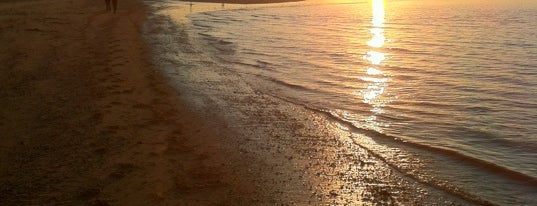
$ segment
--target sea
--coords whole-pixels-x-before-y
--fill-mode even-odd
[[[267,94],[323,115],[353,132],[371,138],[375,144],[362,142],[357,135],[355,143],[367,148],[396,169],[416,181],[474,201],[478,204],[488,203],[502,205],[537,205],[537,3],[531,0],[507,1],[463,1],[401,0],[335,1],[307,1],[278,4],[250,5],[195,3],[168,1],[153,7],[170,17],[176,36],[152,39],[169,43],[166,51],[155,51],[156,55],[169,56],[159,60],[167,72],[180,75],[177,67],[184,66],[203,68],[220,66],[248,81],[255,91]],[[174,47],[174,41],[184,43]],[[157,38],[160,31],[152,31]],[[396,148],[387,152],[385,147]]]

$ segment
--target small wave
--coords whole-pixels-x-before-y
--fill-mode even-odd
[[[332,81],[321,79],[322,80],[318,80],[314,81],[315,83],[316,84],[324,86],[333,87],[343,87],[345,88],[345,86],[344,86],[339,83]],[[357,88],[354,87],[346,87],[346,88],[355,89]]]
[[[279,72],[273,68],[273,64],[270,63],[265,61],[259,60],[257,60],[253,63],[249,63],[241,61],[236,61],[230,62],[239,65],[250,67],[258,69],[269,70],[275,72]]]
[[[218,44],[223,45],[229,45],[234,43],[227,41],[223,40],[219,40],[215,42]]]
[[[398,104],[405,107],[408,106],[413,107],[417,105],[418,105],[421,107],[434,108],[438,109],[447,108],[455,109],[463,106],[465,105],[453,102],[427,101],[405,100],[407,101],[402,101],[398,102]]]
[[[494,174],[498,174],[510,179],[520,182],[521,184],[533,187],[537,187],[537,178],[528,175],[505,167],[500,166],[484,160],[473,157],[451,150],[417,143],[405,140],[404,138],[358,127],[351,122],[340,118],[328,111],[321,109],[314,108],[310,106],[283,98],[276,96],[272,96],[274,97],[293,104],[300,105],[309,110],[327,117],[331,120],[347,127],[351,132],[365,135],[374,138],[381,138],[385,141],[389,141],[407,146],[412,148],[443,155],[444,156],[452,158],[480,169],[486,170]],[[478,197],[456,188],[456,187],[437,180],[428,180],[423,177],[412,174],[399,167],[398,165],[393,164],[380,154],[379,154],[363,145],[360,145],[368,150],[373,154],[391,166],[399,172],[419,182],[447,192],[472,202],[483,205],[494,205],[494,204]]]
[[[388,48],[386,49],[391,52],[402,53],[413,53],[413,51],[409,49],[401,48],[393,47]]]
[[[248,55],[252,55],[266,57],[282,57],[279,55],[267,53],[264,53],[251,50],[245,49],[240,53]]]
[[[191,24],[196,27],[209,28],[214,28],[212,26],[201,24],[196,22]]]
[[[313,91],[315,90],[301,85],[300,85],[287,82],[274,78],[266,77],[264,78],[272,82],[288,87],[294,89],[296,89],[308,91]]]
[[[198,32],[198,35],[209,38],[214,38],[214,37],[208,34],[200,32]]]
[[[231,55],[235,54],[236,50],[236,45],[232,42],[221,39],[219,39],[210,35],[202,34],[201,37],[202,35],[206,41],[207,39],[207,41],[210,46],[218,51],[217,56],[224,55],[224,56]]]

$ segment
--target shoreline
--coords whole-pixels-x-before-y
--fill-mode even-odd
[[[288,204],[309,205],[332,204],[471,204],[465,200],[412,180],[364,147],[353,143],[354,134],[342,125],[303,107],[258,91],[242,76],[209,59],[189,41],[188,31],[182,26],[154,23],[159,21],[170,23],[170,18],[156,17],[143,1],[119,1],[118,14],[104,12],[104,2],[58,0],[30,0],[16,3],[0,3],[0,44],[6,45],[0,52],[0,109],[0,205],[265,205]],[[203,67],[191,66],[189,61],[202,62]]]
[[[104,12],[104,6],[93,1],[43,0],[0,4],[2,18],[0,42],[6,47],[0,54],[3,64],[0,69],[1,75],[0,130],[2,134],[0,153],[0,205],[204,205],[221,204],[227,205],[324,204],[404,203],[466,202],[407,179],[366,149],[352,143],[349,133],[327,119],[301,107],[258,92],[241,76],[228,71],[216,62],[210,63],[196,47],[189,47],[188,31],[176,36],[181,27],[158,28],[160,24],[149,24],[148,34],[168,36],[162,46],[169,48],[173,55],[182,51],[168,45],[181,45],[188,60],[204,62],[208,68],[187,67],[185,58],[165,59],[171,57],[144,40],[142,29],[150,13],[142,1],[121,2],[116,14]],[[177,70],[179,80],[166,74],[166,69]],[[178,87],[167,85],[175,82],[184,85]],[[201,103],[202,107],[195,107],[192,103]]]
[[[230,0],[209,0],[205,1],[201,0],[197,1],[182,1],[176,1],[172,3],[167,3],[169,7],[165,9],[159,9],[158,13],[162,13],[172,17],[174,21],[180,22],[184,23],[184,22],[188,21],[188,15],[198,13],[215,11],[224,10],[228,10],[250,8],[264,8],[269,7],[274,5],[285,6],[290,6],[298,4],[307,1],[303,0],[261,0],[258,2],[247,0],[242,1]]]
[[[263,91],[262,89],[256,90],[254,85],[256,85],[255,78],[246,74],[238,74],[238,78],[234,77],[235,68],[233,68],[233,64],[226,64],[225,61],[216,61],[215,65],[207,64],[199,68],[200,69],[205,70],[204,72],[186,71],[184,64],[180,62],[174,63],[168,67],[173,67],[173,65],[180,65],[181,70],[174,70],[174,68],[166,69],[164,73],[168,73],[173,82],[189,82],[185,84],[192,84],[197,86],[180,85],[181,83],[178,84],[181,91],[196,90],[197,93],[213,95],[206,100],[201,97],[199,98],[203,100],[195,100],[192,104],[211,104],[211,101],[223,102],[227,105],[217,105],[211,107],[232,108],[231,110],[246,110],[250,112],[254,112],[249,108],[241,108],[250,103],[249,101],[256,101],[250,100],[239,105],[234,105],[233,101],[228,99],[242,99],[242,96],[249,96],[247,91],[243,91],[240,87],[247,88],[255,88],[253,89],[261,95],[252,95],[249,99],[263,98],[264,95],[271,95]],[[433,154],[439,152],[433,148],[431,149],[414,146],[410,143],[398,140],[390,141],[392,137],[388,136],[381,136],[381,138],[375,138],[372,140],[362,140],[367,138],[361,137],[361,134],[372,137],[380,135],[370,131],[358,129],[354,129],[348,122],[342,121],[335,118],[336,121],[329,121],[324,124],[319,125],[318,129],[323,130],[327,128],[331,124],[338,124],[348,128],[342,130],[350,130],[354,137],[354,143],[360,146],[366,145],[365,148],[369,148],[369,152],[376,157],[371,159],[380,160],[387,163],[392,166],[392,171],[400,173],[400,175],[409,177],[418,182],[430,186],[433,190],[437,189],[446,192],[455,197],[463,199],[476,204],[494,204],[494,199],[490,199],[485,196],[480,196],[480,192],[475,190],[471,191],[463,189],[465,187],[460,187],[456,184],[451,184],[441,180],[444,179],[434,179],[434,172],[431,168],[419,167],[414,169],[410,169],[398,167],[399,164],[398,159],[388,155],[387,156],[381,155],[381,152],[386,150],[385,146],[395,149],[404,148],[405,152],[399,153],[403,156],[410,156],[410,159],[418,159],[423,160],[418,157],[424,157],[428,162],[436,158],[440,159],[445,157],[433,155],[429,156],[412,154],[415,152],[420,152],[433,150]],[[178,23],[177,27],[165,33],[179,33],[184,34],[189,27],[188,22],[186,28],[180,27],[186,22],[176,21],[179,15],[170,15],[171,12],[157,12],[166,14]],[[276,95],[271,97],[282,100],[280,101],[274,101],[274,104],[286,105],[290,108],[298,106],[297,110],[301,111],[305,108],[309,108],[307,105],[285,100],[285,98],[280,98]],[[163,9],[166,10],[178,10],[188,8],[187,4],[175,3],[177,4],[168,4],[170,9]],[[238,82],[247,81],[254,79],[254,82],[247,83],[243,86],[242,83],[236,83],[242,86],[225,85],[222,81],[230,81],[226,78],[231,78],[233,82]],[[198,53],[209,53],[205,59],[210,59],[210,53],[219,51],[219,49],[213,50],[214,48],[209,45],[206,51],[184,51],[187,53],[191,52]],[[312,109],[314,113],[330,120],[334,120],[332,115],[318,110]],[[165,54],[169,53],[177,56],[181,56],[181,48],[184,47],[188,47],[188,43],[187,45],[176,47],[175,51],[161,52]],[[199,36],[195,34],[201,30],[196,31],[191,33],[193,44],[198,45],[197,38],[204,38],[205,34]],[[456,163],[461,159],[466,160],[467,158],[456,156],[447,158]],[[503,179],[502,175],[496,175],[496,173],[486,173],[499,181]],[[237,121],[233,115],[226,115],[229,116],[233,116],[226,122],[232,122],[236,124],[241,125],[240,121]],[[472,167],[479,167],[484,163],[470,164],[465,161],[464,165],[468,164]],[[210,86],[196,83],[201,82],[201,81],[210,82],[210,84],[214,84],[217,86]],[[271,106],[256,112],[265,114],[266,110],[271,111]],[[284,120],[278,119],[269,119],[265,119],[265,122],[278,121],[285,122]],[[268,104],[265,102],[259,102],[258,104],[252,103],[252,107]],[[272,127],[277,127],[285,128],[286,126],[276,125],[278,126],[265,126],[268,124],[264,123],[260,126]],[[239,95],[231,95],[228,97],[219,97],[224,96],[231,91]],[[218,13],[207,14],[208,18],[218,16]],[[180,42],[170,41],[171,45],[182,45]],[[223,71],[227,67],[231,72],[220,71],[219,67],[224,67]],[[173,62],[176,61],[172,58],[166,59],[162,61]],[[262,138],[270,139],[274,139],[274,136],[262,136]],[[173,77],[178,75],[190,76],[190,78]],[[208,78],[194,78],[198,76],[211,76]],[[280,131],[277,129],[268,129],[274,133]],[[305,115],[303,114],[297,114],[298,120]],[[265,118],[262,114],[261,117],[251,117],[252,119]],[[203,25],[208,22],[200,21],[202,22],[195,22]],[[197,58],[191,58],[186,55],[188,60],[194,60]],[[272,113],[283,112],[281,110],[272,111]],[[372,147],[368,144],[379,145],[378,149],[376,146]],[[193,62],[189,61],[188,67],[192,66]],[[290,121],[287,125],[295,124],[294,122]],[[211,39],[208,41],[218,41],[218,39]],[[205,91],[199,88],[204,88],[204,87],[209,89]],[[288,111],[283,111],[286,114],[293,113]],[[309,121],[307,120],[301,120],[301,123]],[[293,136],[293,134],[286,134],[285,136]],[[284,146],[287,143],[277,143]],[[286,102],[291,104],[289,105],[281,102]],[[226,89],[220,89],[220,87],[228,88]],[[311,136],[319,137],[317,134]],[[203,46],[203,41],[199,43]],[[523,184],[525,186],[532,183]],[[444,154],[445,152],[440,151],[440,153]],[[200,15],[204,17],[205,13]],[[219,77],[210,78],[210,77],[217,76]],[[219,111],[223,113],[228,111]],[[462,203],[466,205],[471,203]],[[218,68],[214,69],[213,70],[213,66]],[[379,144],[375,142],[383,142]],[[308,143],[314,145],[316,143]],[[215,110],[214,108],[208,110]],[[269,145],[270,143],[263,143]],[[216,8],[215,10],[221,10]],[[521,182],[515,182],[518,184]],[[428,178],[433,177],[433,179]]]
[[[156,16],[148,33],[158,33],[153,39],[163,39],[163,43],[156,40],[150,43],[161,55],[156,62],[164,62],[159,66],[172,85],[180,91],[184,91],[183,96],[185,101],[202,113],[210,113],[207,118],[219,116],[241,135],[237,139],[241,142],[250,142],[240,148],[259,157],[283,159],[278,166],[293,165],[290,170],[299,170],[306,174],[295,177],[287,171],[283,173],[306,183],[310,188],[308,193],[314,194],[320,202],[356,203],[360,202],[372,195],[375,202],[382,201],[391,201],[395,198],[404,203],[409,203],[414,196],[419,196],[422,203],[454,202],[464,205],[487,202],[475,196],[466,196],[440,189],[423,182],[412,180],[397,190],[398,195],[365,192],[357,197],[347,196],[355,192],[354,188],[346,188],[352,185],[359,187],[364,187],[366,191],[389,191],[389,189],[364,186],[372,183],[370,179],[363,179],[359,182],[346,182],[351,178],[361,178],[375,176],[380,181],[390,185],[403,180],[397,179],[408,175],[394,167],[382,157],[376,156],[375,152],[360,145],[345,145],[355,143],[353,138],[363,139],[342,123],[331,121],[330,115],[319,114],[303,105],[294,103],[263,92],[255,87],[255,79],[234,70],[232,65],[213,57],[211,48],[205,49],[197,43],[199,36],[195,32],[189,33],[188,23],[180,21],[181,13],[173,11],[189,8],[187,4],[173,3],[155,6]],[[362,168],[355,165],[364,161],[378,162],[373,166],[390,174],[383,177],[367,172],[353,171],[358,174],[346,174],[342,171],[353,167]],[[339,175],[328,177],[322,175],[335,160],[343,165],[333,166],[333,171],[340,171]],[[417,191],[414,186],[424,184],[427,195],[408,194],[409,191]],[[323,156],[343,153],[357,153],[342,161],[338,158]],[[320,164],[324,166],[312,167],[296,166],[303,164]],[[333,150],[322,155],[312,151]],[[178,32],[182,38],[173,38]],[[282,173],[282,169],[269,172]],[[318,175],[305,177],[308,173]],[[283,154],[286,158],[276,158]],[[189,59],[184,63],[182,59]],[[264,148],[271,144],[271,148]],[[283,146],[286,150],[280,151]]]

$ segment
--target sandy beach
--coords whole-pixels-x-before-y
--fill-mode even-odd
[[[380,145],[326,114],[296,103],[260,92],[240,75],[211,65],[194,47],[189,47],[186,27],[163,28],[172,21],[164,15],[156,15],[146,2],[140,0],[120,1],[116,15],[105,10],[104,0],[0,0],[0,135],[0,205],[330,205],[494,205],[487,201],[455,189],[449,191],[414,178],[410,173],[420,176],[419,168],[395,168],[392,159],[382,157],[366,145]],[[200,60],[208,69],[202,70],[190,66],[180,58],[169,60],[165,54],[167,44],[175,44],[192,61]],[[170,42],[158,43],[158,36],[169,35]],[[409,151],[409,164],[413,161]]]
[[[224,179],[236,167],[245,167],[242,162],[232,162],[238,153],[221,143],[222,135],[216,136],[217,126],[209,126],[177,101],[178,93],[164,84],[161,76],[152,69],[147,49],[140,35],[140,28],[146,13],[141,1],[121,1],[117,14],[105,12],[104,2],[98,1],[43,0],[39,1],[0,1],[0,62],[0,134],[0,205],[140,205],[159,204],[192,205],[251,201],[255,196],[243,195],[251,192],[249,178]]]

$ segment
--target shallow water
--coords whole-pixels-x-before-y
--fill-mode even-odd
[[[257,91],[268,94],[332,117],[333,121],[345,125],[356,134],[354,142],[375,152],[387,162],[417,181],[461,196],[470,195],[496,203],[512,205],[537,203],[537,76],[537,6],[523,0],[514,4],[436,4],[429,1],[396,1],[383,4],[366,2],[347,3],[306,2],[265,6],[230,6],[213,11],[189,14],[188,30],[198,41],[192,43],[251,82]],[[375,145],[368,143],[362,135],[375,139]]]

